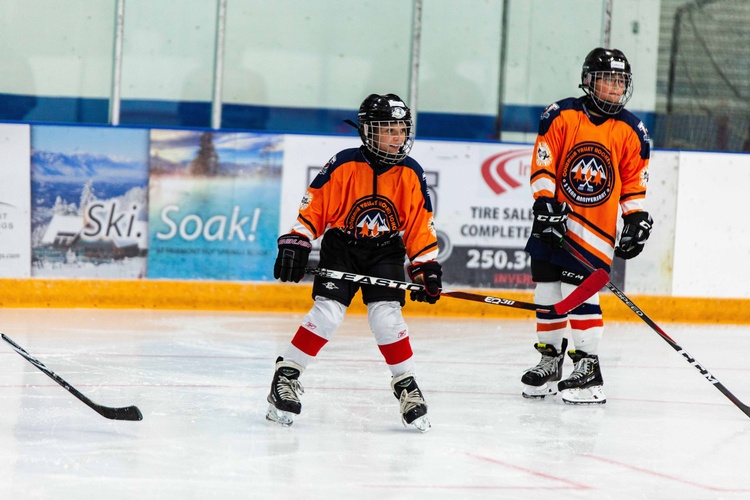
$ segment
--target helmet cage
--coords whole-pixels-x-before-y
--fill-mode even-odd
[[[581,87],[590,98],[598,110],[607,115],[614,115],[620,112],[625,106],[632,96],[633,92],[632,74],[628,72],[604,71],[592,71],[590,72],[584,72]],[[615,102],[600,97],[599,92],[596,90],[597,84],[600,80],[610,80],[614,78],[622,79],[624,89],[620,98]]]
[[[581,74],[581,82],[579,86],[590,99],[598,110],[607,115],[614,115],[620,112],[632,97],[633,89],[631,67],[624,53],[617,49],[598,47],[589,52],[584,61]],[[617,83],[622,85],[624,93],[615,101],[611,100],[614,96],[610,95],[610,99],[605,99],[605,95],[600,94],[602,86]],[[600,90],[596,91],[598,85]]]
[[[371,94],[362,102],[358,114],[358,130],[363,143],[367,151],[379,162],[386,165],[393,165],[403,160],[409,153],[413,144],[414,136],[414,129],[410,109],[397,94]],[[404,129],[405,135],[404,141],[396,152],[387,147],[393,143],[393,135],[401,135],[401,130],[392,130],[395,128]],[[380,137],[384,134],[388,137]]]
[[[409,153],[413,145],[414,138],[413,133],[412,121],[410,120],[399,120],[367,121],[361,123],[360,134],[362,141],[368,152],[372,154],[380,163],[387,165],[393,165],[403,160]],[[403,143],[396,152],[381,149],[379,144],[390,142],[387,138],[383,142],[381,135],[391,135],[385,132],[393,128],[395,126],[405,126],[405,139]]]

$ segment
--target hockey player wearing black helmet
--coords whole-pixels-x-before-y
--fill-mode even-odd
[[[413,144],[413,130],[410,110],[399,96],[392,94],[379,95],[371,94],[361,104],[358,114],[358,131],[368,154],[374,161],[387,165],[392,165],[404,159],[409,153]]]
[[[632,96],[633,87],[630,63],[620,50],[597,47],[590,51],[583,61],[580,87],[586,95],[564,99],[547,106],[541,117],[531,162],[530,181],[534,202],[532,210],[534,219],[526,250],[530,254],[532,279],[535,283],[535,303],[554,303],[566,297],[589,273],[560,244],[563,238],[595,266],[609,271],[614,256],[630,260],[642,251],[651,231],[652,219],[645,209],[650,143],[646,127],[634,114],[623,108]],[[541,354],[541,361],[522,375],[523,396],[527,398],[545,398],[560,393],[564,402],[571,404],[601,404],[606,402],[599,358],[599,343],[605,328],[598,293],[566,315],[537,313],[536,330],[538,341],[533,347]],[[568,339],[564,336],[569,325],[572,348],[568,353],[575,367],[563,380],[563,366]],[[623,227],[618,239],[617,229],[618,213],[622,213]]]
[[[360,105],[357,123],[346,121],[356,127],[362,140],[362,146],[341,151],[332,157],[312,182],[302,200],[297,219],[290,232],[278,238],[279,251],[274,268],[274,277],[283,281],[299,282],[304,276],[312,241],[322,236],[319,267],[403,281],[405,256],[411,262],[408,271],[412,281],[425,285],[423,289],[410,294],[411,300],[433,304],[440,298],[442,267],[437,261],[438,247],[430,199],[422,168],[409,154],[414,139],[410,108],[395,94],[370,94]],[[430,428],[425,400],[415,378],[415,367],[408,329],[401,311],[405,303],[404,290],[324,277],[315,275],[312,291],[314,305],[305,317],[286,350],[276,361],[266,417],[287,427],[301,411],[299,376],[333,336],[358,289],[367,308],[369,326],[391,374],[391,388],[398,401],[402,421],[424,432]]]
[[[605,115],[615,115],[623,109],[632,96],[633,90],[631,67],[625,55],[619,49],[594,48],[585,58],[582,69],[580,87],[586,93],[597,110]]]

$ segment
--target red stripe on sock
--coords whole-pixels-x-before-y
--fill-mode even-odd
[[[385,360],[388,365],[393,365],[401,363],[412,357],[413,353],[408,337],[407,337],[396,342],[390,344],[378,346]]]
[[[310,356],[316,356],[318,353],[327,342],[327,340],[317,335],[311,331],[301,326],[300,326],[291,342],[294,346],[304,353]]]
[[[565,329],[567,324],[567,319],[566,321],[551,323],[537,323],[536,328],[536,332],[546,332]]]
[[[578,320],[570,319],[570,323],[571,329],[580,330],[585,330],[596,327],[603,327],[603,318],[598,319]]]

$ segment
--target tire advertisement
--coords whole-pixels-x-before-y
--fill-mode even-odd
[[[531,212],[532,200],[528,179],[533,147],[528,145],[465,143],[434,141],[416,141],[411,155],[427,170],[441,250],[439,259],[443,266],[444,282],[453,286],[487,288],[525,289],[533,286],[530,277],[529,258],[523,249],[530,235],[532,218]]]

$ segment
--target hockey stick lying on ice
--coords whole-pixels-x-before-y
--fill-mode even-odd
[[[620,290],[611,282],[607,282],[606,287],[657,333],[660,337],[668,343],[671,347],[685,358],[689,364],[693,365],[701,374],[746,415],[750,418],[750,407],[742,402],[735,396],[704,367],[691,355],[680,346],[653,321]],[[562,247],[566,250],[587,269],[592,272],[595,268],[591,263],[567,241],[563,239],[561,242]]]
[[[568,297],[553,305],[541,305],[504,298],[446,289],[441,289],[439,295],[497,305],[546,313],[565,314],[582,303],[601,289],[609,281],[609,276],[604,270],[599,269],[586,278]],[[350,281],[363,285],[374,285],[411,291],[420,291],[425,288],[422,284],[412,283],[320,268],[306,268],[306,274]]]
[[[73,387],[51,370],[47,368],[44,364],[32,356],[25,350],[3,333],[1,338],[13,347],[16,352],[52,379],[85,404],[101,415],[108,419],[119,420],[139,421],[143,419],[141,412],[136,406],[132,406],[117,408],[104,406],[97,404]]]

